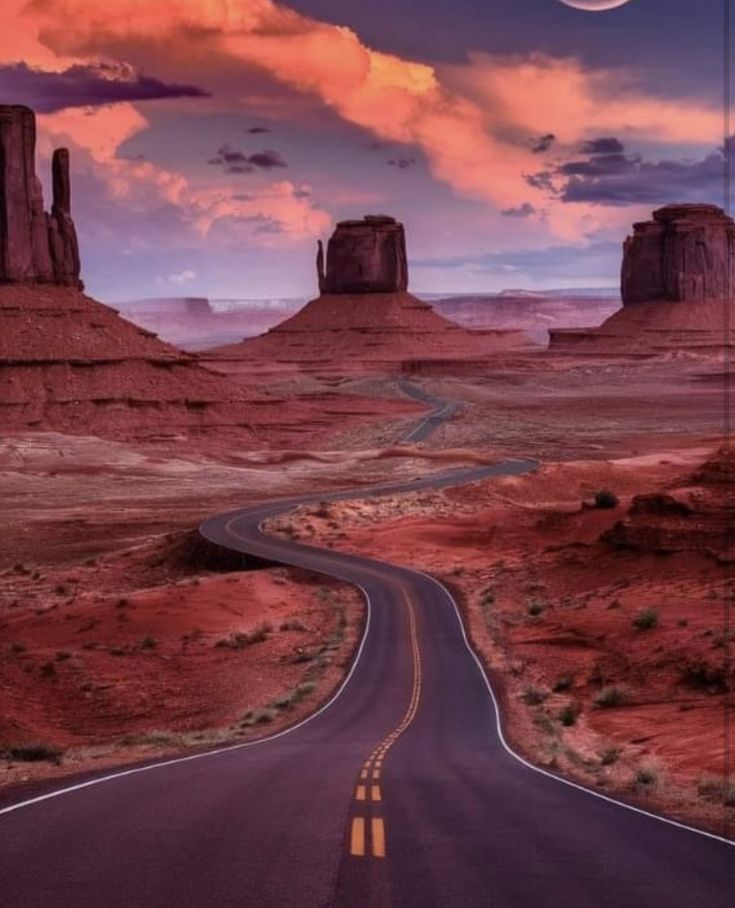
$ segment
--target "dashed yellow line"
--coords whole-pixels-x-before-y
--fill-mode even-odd
[[[379,817],[374,817],[371,824],[372,852],[373,856],[379,858],[384,858],[386,854],[385,829],[383,819]]]
[[[410,638],[414,672],[411,697],[405,714],[399,723],[373,751],[361,770],[359,776],[360,782],[366,782],[370,777],[371,785],[357,784],[355,792],[355,801],[366,802],[368,788],[372,805],[382,804],[382,792],[379,783],[384,762],[391,748],[412,723],[419,708],[422,686],[422,669],[415,610],[410,600],[404,593],[409,623]],[[380,816],[372,816],[369,827],[371,844],[371,853],[373,857],[382,858],[386,857],[386,836],[384,819]],[[366,821],[364,817],[353,817],[350,836],[350,854],[362,858],[366,853]],[[380,810],[374,806],[371,810]]]
[[[351,854],[355,856],[365,856],[365,821],[363,817],[354,817],[352,823],[351,831],[350,850]]]

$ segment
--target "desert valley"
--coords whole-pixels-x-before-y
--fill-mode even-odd
[[[0,201],[5,232],[0,232],[0,483],[2,498],[0,762],[3,804],[44,790],[48,779],[86,778],[100,770],[257,739],[297,723],[330,699],[352,664],[366,624],[365,600],[351,583],[275,563],[239,563],[204,542],[196,527],[211,515],[287,497],[310,499],[266,523],[269,535],[425,571],[442,581],[457,599],[470,638],[496,689],[508,740],[529,761],[592,788],[721,834],[734,819],[735,793],[724,783],[723,711],[732,695],[731,631],[722,621],[732,589],[733,456],[723,436],[723,334],[735,223],[714,206],[677,204],[660,209],[625,242],[621,308],[612,299],[521,295],[428,303],[410,293],[404,228],[384,215],[341,222],[318,258],[319,297],[285,316],[275,307],[268,330],[247,307],[218,316],[211,306],[156,302],[119,311],[84,294],[71,209],[68,153],[55,153],[51,214],[44,213],[34,172],[34,116],[27,108],[0,107]],[[535,465],[519,474],[365,497],[360,490],[522,459]],[[186,340],[187,353],[151,332],[150,321]],[[226,342],[199,349],[198,336]]]

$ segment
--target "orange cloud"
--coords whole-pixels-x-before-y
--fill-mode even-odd
[[[304,188],[287,180],[248,190],[247,196],[239,197],[226,188],[193,188],[183,174],[150,163],[117,157],[120,146],[129,138],[148,126],[147,121],[131,103],[91,110],[70,109],[39,117],[39,143],[41,152],[49,156],[52,147],[62,143],[73,147],[77,166],[90,168],[106,188],[109,195],[142,215],[153,206],[167,203],[178,207],[185,222],[200,236],[207,237],[214,232],[232,239],[234,233],[256,245],[269,246],[277,242],[320,236],[329,230],[332,221],[329,215],[313,206]],[[273,232],[257,231],[259,220],[273,225]]]
[[[719,136],[719,113],[687,100],[663,100],[636,87],[628,76],[606,70],[590,70],[577,60],[535,55],[526,58],[473,55],[466,64],[442,69],[371,49],[349,28],[319,22],[270,0],[44,0],[32,0],[25,13],[44,45],[63,55],[133,55],[138,65],[147,61],[191,79],[192,67],[198,67],[198,79],[231,66],[233,80],[255,66],[282,84],[316,98],[347,121],[367,129],[380,138],[415,145],[423,149],[434,176],[461,193],[502,208],[530,203],[554,234],[567,238],[584,236],[617,216],[591,207],[550,202],[543,190],[529,186],[524,176],[538,169],[538,158],[531,153],[529,138],[551,130],[568,146],[601,132],[665,142],[713,141]]]

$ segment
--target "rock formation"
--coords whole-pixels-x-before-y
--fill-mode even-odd
[[[713,204],[673,204],[654,211],[652,220],[634,225],[634,233],[624,242],[621,281],[623,307],[597,328],[551,331],[551,349],[563,353],[650,356],[683,352],[706,356],[719,356],[724,345],[734,345],[735,337],[727,335],[727,306],[734,314],[735,280],[735,221]]]
[[[117,312],[80,292],[78,245],[70,210],[71,194],[68,151],[59,148],[53,155],[53,201],[50,214],[44,211],[41,187],[34,168],[35,118],[31,109],[15,106],[0,106],[0,423],[5,431],[49,430],[122,439],[216,437],[235,436],[239,442],[253,440],[252,415],[263,412],[267,399],[232,385],[227,379],[202,367],[195,358],[159,340],[157,336],[126,321]]]
[[[361,220],[340,221],[328,244],[326,259],[324,263],[323,246],[319,243],[318,272],[320,292],[334,294],[359,294],[405,292],[408,286],[408,274],[404,226],[391,217],[382,215],[369,215]]]
[[[672,302],[693,303],[723,299],[735,286],[735,222],[718,207],[704,204],[682,204],[663,207],[653,213],[653,220],[635,224],[633,235],[625,240],[621,280],[623,305],[651,302]]]
[[[70,207],[71,199],[68,149],[57,149],[53,156],[53,201],[51,213],[45,212],[41,184],[35,172],[36,123],[33,111],[23,106],[0,105],[0,283],[40,283],[80,287],[80,264],[77,238]]]
[[[518,349],[530,345],[524,333],[513,331],[469,331],[435,313],[431,306],[407,292],[408,276],[404,227],[389,216],[368,216],[361,220],[340,221],[328,244],[326,259],[320,242],[316,262],[321,294],[297,313],[259,337],[209,351],[205,356],[221,368],[240,371],[245,360],[262,376],[264,371],[299,370],[339,374],[383,368],[389,371],[451,371],[459,360],[484,372],[488,357],[500,350]]]

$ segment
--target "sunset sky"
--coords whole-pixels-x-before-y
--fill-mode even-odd
[[[39,112],[39,169],[46,182],[50,150],[63,143],[72,149],[74,213],[83,248],[83,275],[92,294],[111,301],[151,295],[207,295],[215,297],[305,296],[313,293],[316,239],[328,236],[336,220],[371,213],[391,213],[407,225],[412,289],[419,292],[493,291],[509,287],[611,286],[617,283],[621,242],[632,223],[668,201],[722,201],[722,4],[713,0],[637,0],[604,14],[578,11],[553,0],[246,0],[4,0],[0,5],[0,103],[27,103]]]

